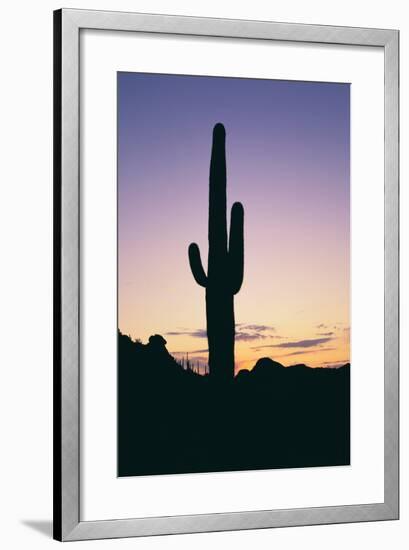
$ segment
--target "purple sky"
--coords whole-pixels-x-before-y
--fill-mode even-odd
[[[205,357],[206,340],[193,335],[205,327],[204,292],[194,281],[188,265],[187,248],[192,241],[199,243],[205,264],[207,259],[208,178],[212,127],[221,121],[226,127],[228,208],[236,200],[243,202],[245,213],[245,270],[243,287],[236,299],[236,322],[250,325],[263,324],[275,328],[269,334],[260,332],[260,352],[255,351],[257,336],[236,346],[237,363],[246,367],[266,352],[265,346],[280,342],[304,342],[319,337],[317,325],[336,326],[345,333],[349,326],[349,84],[129,73],[118,73],[118,185],[119,329],[146,341],[150,334],[172,332],[167,338],[170,351],[200,351],[200,358]],[[303,361],[316,365],[349,357],[349,339],[334,330],[327,344],[317,343],[316,349],[296,349]],[[294,346],[271,347],[275,358],[284,357]]]

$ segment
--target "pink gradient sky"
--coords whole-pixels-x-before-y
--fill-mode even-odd
[[[168,350],[178,356],[189,351],[190,359],[206,362],[205,313],[204,289],[196,284],[189,269],[187,249],[190,242],[198,242],[205,260],[207,253],[208,178],[212,127],[218,121],[226,126],[228,208],[237,200],[243,203],[245,212],[245,262],[243,287],[234,300],[238,337],[236,341],[236,369],[251,368],[260,357],[269,356],[287,365],[304,362],[312,366],[327,366],[349,361],[349,84],[340,84],[118,73],[118,313],[120,331],[145,341],[151,334],[158,333],[166,337]]]

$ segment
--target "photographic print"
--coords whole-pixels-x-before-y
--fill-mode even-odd
[[[350,84],[344,83],[289,81],[244,78],[119,72],[117,76],[118,262],[118,328],[117,451],[119,476],[151,475],[348,465],[350,461]]]

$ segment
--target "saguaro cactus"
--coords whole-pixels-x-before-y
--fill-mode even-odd
[[[231,210],[229,241],[227,235],[226,206],[226,171],[225,148],[225,130],[223,125],[219,123],[214,126],[209,180],[208,257],[208,265],[207,276],[203,268],[198,245],[192,242],[189,247],[189,260],[192,273],[197,283],[206,288],[206,306],[207,332],[209,352],[209,373],[212,380],[219,381],[226,381],[234,377],[234,351],[235,331],[234,308],[234,295],[239,292],[243,279],[244,253],[243,226],[244,213],[242,204],[238,202],[234,203]]]

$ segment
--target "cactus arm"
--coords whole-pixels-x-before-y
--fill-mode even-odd
[[[233,204],[231,211],[231,216],[229,242],[229,249],[228,254],[231,289],[234,294],[238,293],[241,287],[243,280],[244,256],[244,243],[243,234],[244,212],[242,204],[238,202]]]
[[[207,277],[203,268],[200,253],[199,247],[196,243],[192,243],[189,247],[188,252],[190,266],[193,276],[195,280],[200,286],[205,287],[207,286]]]

